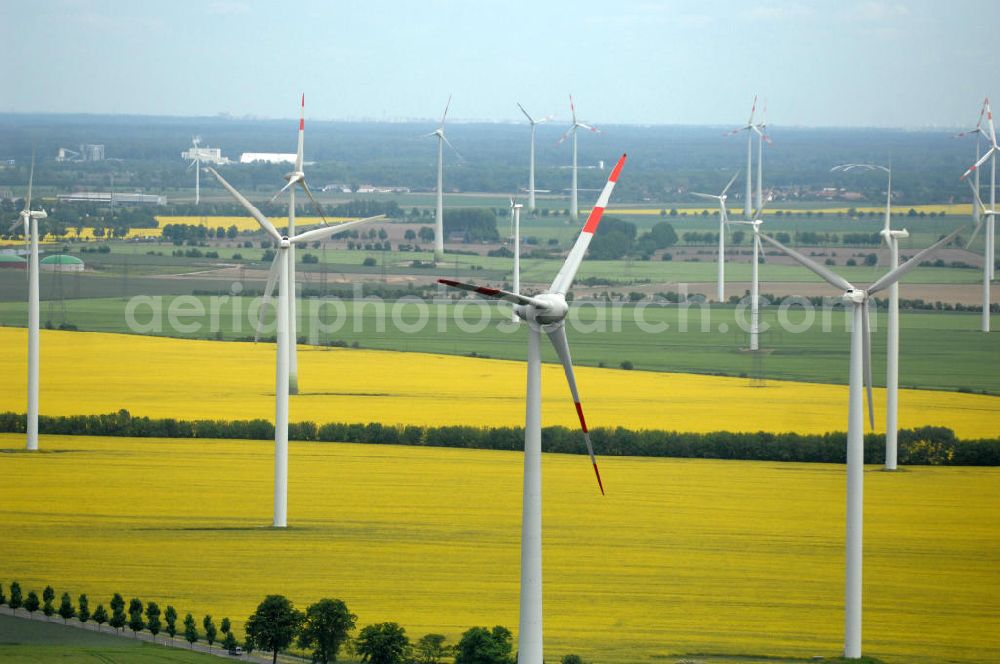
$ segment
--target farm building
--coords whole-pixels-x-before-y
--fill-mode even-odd
[[[24,259],[16,255],[4,253],[5,254],[0,254],[0,269],[26,269],[27,263]]]
[[[243,164],[260,162],[273,164],[288,163],[294,164],[296,159],[296,153],[254,153],[249,152],[241,154],[240,163]]]
[[[79,272],[84,270],[85,266],[81,259],[68,255],[52,255],[42,259],[40,263],[42,270],[46,271],[69,272]]]

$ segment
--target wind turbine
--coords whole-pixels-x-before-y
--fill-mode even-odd
[[[885,470],[896,470],[898,458],[897,436],[898,432],[898,374],[899,352],[899,292],[898,281],[889,286],[887,337],[886,411],[886,437]],[[843,164],[830,169],[836,172],[849,172],[853,170],[880,170],[886,173],[888,178],[884,224],[880,234],[890,251],[890,272],[899,266],[899,240],[909,238],[907,229],[897,230],[891,229],[891,193],[892,177],[891,168],[874,164]]]
[[[268,202],[273,202],[287,190],[289,197],[288,226],[288,235],[294,238],[296,209],[295,196],[297,186],[302,188],[312,202],[319,216],[326,222],[322,209],[309,188],[303,170],[304,138],[304,92],[301,99],[297,149],[294,170],[284,176],[287,182]],[[290,341],[289,362],[289,390],[291,394],[298,394],[297,329],[297,316],[295,250],[294,245],[289,247],[288,276],[291,292],[289,304],[288,332]]]
[[[446,143],[461,159],[461,155],[454,147],[445,136],[444,131],[445,120],[450,106],[451,96],[450,94],[441,119],[439,127],[434,131],[424,136],[435,136],[438,140],[437,169],[437,188],[436,205],[434,261],[440,264],[444,259],[443,199],[443,147]]]
[[[983,278],[983,298],[982,321],[982,328],[984,332],[990,332],[990,287],[990,275],[986,265],[984,265]],[[984,206],[978,191],[974,186],[970,183],[974,198],[974,205],[978,205],[982,213],[982,216],[988,218],[987,229],[993,222],[998,213],[996,207],[992,205],[989,209]],[[982,219],[979,220],[965,248],[969,248],[972,244],[976,236],[983,225]]]
[[[29,255],[28,276],[28,398],[26,422],[26,449],[35,452],[38,448],[39,388],[39,330],[40,310],[39,287],[39,238],[38,221],[47,218],[46,210],[31,211],[31,205],[35,159],[33,154],[25,206],[9,231],[14,231],[18,224],[22,224]]]
[[[765,141],[770,145],[772,141],[765,131],[767,126],[766,121],[767,103],[765,99],[764,107],[762,111],[762,119],[760,123],[752,125],[752,132],[757,135],[757,146],[758,150],[757,167],[757,172],[756,176],[757,180],[756,199],[755,207],[759,209],[763,204],[762,184],[763,180],[763,144]]]
[[[572,95],[569,95],[572,118],[572,122],[571,126],[560,138],[558,143],[563,143],[571,133],[573,142],[572,165],[571,203],[570,212],[571,219],[576,220],[578,217],[578,188],[577,165],[577,129],[582,128],[595,133],[600,133],[600,130],[592,126],[578,121],[576,115]]]
[[[536,208],[535,201],[535,133],[536,125],[552,120],[552,116],[547,116],[536,121],[518,101],[517,106],[529,121],[530,127],[529,180],[529,192],[528,209],[529,213],[534,213]]]
[[[996,210],[996,156],[1000,149],[997,141],[991,108],[988,97],[984,101],[983,110],[986,114],[989,132],[986,138],[989,143],[989,149],[968,169],[963,174],[960,179],[964,179],[971,173],[976,172],[978,177],[978,169],[987,159],[991,160],[990,210]],[[984,279],[984,301],[987,305],[984,309],[982,319],[982,331],[988,333],[990,329],[989,302],[989,281],[994,278],[995,262],[994,250],[995,236],[995,224],[994,215],[988,215],[985,231],[984,268],[986,275]],[[975,187],[978,200],[978,178]]]
[[[896,282],[931,254],[954,239],[961,229],[957,229],[946,237],[920,252],[902,265],[884,275],[866,289],[859,289],[832,271],[764,234],[759,234],[762,238],[843,292],[843,300],[851,309],[852,321],[850,355],[847,448],[847,497],[844,658],[861,658],[862,596],[863,485],[864,457],[862,388],[867,390],[869,423],[874,429],[874,414],[872,404],[870,351],[871,352],[868,302],[872,296]]]
[[[270,268],[264,297],[269,299],[277,282],[278,288],[276,335],[277,339],[275,439],[275,470],[273,527],[284,528],[287,524],[288,411],[289,407],[289,364],[290,346],[289,341],[290,291],[291,279],[288,267],[292,245],[322,240],[356,225],[383,218],[384,215],[309,230],[296,235],[282,236],[268,219],[213,168],[206,167],[207,171],[243,206],[273,240],[278,243],[278,250]]]
[[[752,180],[752,159],[753,137],[755,131],[760,133],[760,130],[755,130],[754,119],[756,104],[758,98],[756,94],[754,97],[750,116],[746,125],[734,129],[725,135],[730,136],[746,131],[748,135],[746,174],[746,184],[744,202],[744,216],[746,220],[751,220]]]
[[[201,139],[200,135],[192,138],[192,147],[190,153],[194,155],[193,159],[189,165],[188,170],[194,167],[196,178],[196,194],[195,203],[197,206],[200,202],[200,184],[201,156],[199,146]]]
[[[967,130],[954,135],[953,138],[962,138],[966,136],[972,135],[976,136],[976,162],[978,162],[981,154],[982,140],[986,135],[983,129],[983,120],[986,110],[986,102],[984,99],[976,125],[973,129]],[[973,202],[973,220],[977,225],[980,220],[980,207],[975,199]],[[974,186],[977,192],[980,190],[980,173],[977,168],[974,172]]]
[[[756,209],[750,221],[739,220],[730,221],[729,223],[746,225],[752,226],[753,238],[752,268],[751,281],[751,325],[749,351],[755,352],[759,350],[759,266],[763,250],[760,239],[762,235],[760,228],[763,222],[762,216],[763,208]]]
[[[728,217],[726,208],[727,192],[739,174],[738,170],[718,196],[714,195],[695,192],[691,192],[696,196],[707,199],[717,200],[719,205],[718,271],[717,282],[717,302],[724,302],[725,233],[727,229],[728,221]]]
[[[543,660],[542,607],[541,497],[541,364],[540,339],[543,330],[550,339],[561,361],[575,405],[586,445],[602,495],[604,491],[586,424],[574,375],[570,351],[565,330],[565,320],[568,310],[566,297],[582,260],[597,228],[626,158],[624,154],[619,159],[564,264],[547,292],[530,297],[511,292],[443,279],[438,279],[441,284],[515,304],[515,313],[528,324],[528,350],[521,549],[520,611],[518,642],[518,662],[540,664]]]

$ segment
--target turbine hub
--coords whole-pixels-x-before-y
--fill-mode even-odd
[[[524,314],[525,319],[540,325],[548,325],[560,323],[564,320],[568,312],[568,305],[563,295],[556,293],[542,293],[535,298],[545,303],[547,307],[543,309],[532,305],[526,306]]]
[[[868,292],[862,289],[850,289],[844,292],[843,299],[845,303],[863,304],[868,298]]]
[[[280,248],[285,249],[289,248],[291,246],[291,242],[289,238],[287,236],[283,236],[281,239],[280,244]]]

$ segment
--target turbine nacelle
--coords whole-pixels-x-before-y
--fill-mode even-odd
[[[539,304],[520,305],[514,309],[518,316],[524,320],[541,325],[551,325],[560,323],[565,320],[568,310],[568,305],[564,295],[557,293],[544,293],[533,297]]]
[[[279,243],[279,247],[282,249],[286,249],[290,248],[291,244],[290,238],[286,236],[282,236]]]
[[[878,233],[887,241],[891,238],[894,239],[903,239],[909,237],[909,233],[907,229],[898,230],[884,229]]]
[[[868,297],[868,292],[863,289],[849,289],[844,292],[843,299],[845,303],[864,304]]]

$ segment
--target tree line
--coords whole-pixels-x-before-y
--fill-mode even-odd
[[[279,653],[293,646],[309,653],[312,663],[325,664],[337,661],[342,649],[371,664],[438,664],[451,657],[456,664],[514,664],[516,660],[512,632],[503,626],[486,627],[478,626],[466,630],[456,644],[449,644],[443,634],[429,633],[412,642],[403,626],[393,621],[367,625],[352,639],[351,634],[356,628],[357,618],[340,599],[322,598],[300,612],[285,595],[269,594],[245,621],[243,640],[237,640],[229,617],[223,617],[217,627],[210,613],[202,618],[200,632],[196,618],[189,612],[178,626],[179,613],[170,604],[162,611],[156,602],[132,598],[127,605],[121,593],[114,593],[108,604],[109,611],[100,603],[91,613],[88,595],[79,594],[75,606],[69,592],[63,592],[58,608],[54,606],[55,592],[51,586],[46,586],[41,597],[32,589],[25,596],[19,581],[12,581],[7,595],[0,583],[0,605],[7,605],[16,616],[20,608],[32,615],[40,609],[48,619],[57,614],[66,622],[75,617],[82,625],[93,621],[101,632],[105,622],[117,632],[131,631],[135,639],[142,631],[149,631],[155,643],[158,634],[165,633],[172,639],[179,634],[193,647],[202,638],[211,647],[216,641],[231,654],[257,651],[270,653],[275,664]],[[579,656],[571,654],[562,658],[562,664],[584,664]]]
[[[599,455],[834,463],[846,463],[846,432],[831,432],[820,434],[721,431],[702,433],[655,430],[632,430],[621,427],[593,429],[589,432]],[[523,449],[524,431],[522,427],[426,426],[367,423],[328,423],[320,425],[310,421],[289,423],[289,440],[378,444],[517,451]],[[134,417],[125,409],[105,415],[39,416],[39,430],[45,434],[172,438],[206,438],[268,440],[274,437],[274,425],[266,420],[180,420],[169,418]],[[1000,466],[1000,439],[960,439],[949,428],[928,426],[898,431],[898,459],[904,465]],[[560,426],[549,426],[542,429],[542,450],[551,453],[583,454],[580,431]],[[884,464],[884,437],[880,434],[865,434],[865,463]],[[10,412],[0,413],[0,432],[25,433],[26,415]]]

